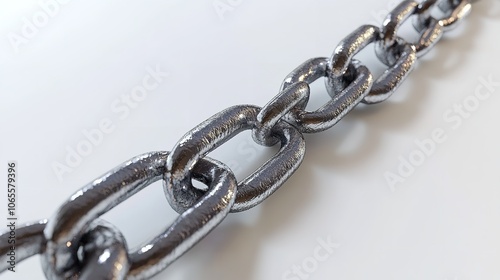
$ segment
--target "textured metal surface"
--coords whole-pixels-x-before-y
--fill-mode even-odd
[[[200,181],[208,186],[207,192],[193,205],[181,214],[164,232],[148,242],[142,245],[137,251],[130,254],[131,266],[127,279],[147,279],[161,271],[192,247],[201,239],[205,236],[226,217],[235,201],[237,184],[234,176],[230,170],[226,166],[219,162],[209,158],[199,159],[199,162],[193,167],[192,174],[193,179]],[[161,163],[165,166],[165,162]]]
[[[397,32],[403,23],[412,16],[418,13],[428,13],[435,1],[436,0],[419,3],[415,1],[403,1],[390,12],[385,19],[381,31],[381,35],[382,39],[375,45],[377,57],[386,65],[391,65],[395,62],[389,60],[387,54],[394,52],[393,48],[398,45],[398,39]],[[433,21],[430,19],[426,24],[427,28],[421,31],[420,37],[414,45],[417,53],[421,53],[436,43],[441,38],[442,28],[438,21]]]
[[[379,77],[374,83],[369,94],[364,98],[363,102],[367,104],[373,104],[381,102],[385,100],[391,96],[404,81],[413,69],[414,68],[417,57],[415,46],[398,40],[393,49],[399,54],[396,62]]]
[[[407,43],[401,38],[393,38],[387,42],[392,42],[388,52],[383,48],[379,50],[383,53],[378,56],[384,58],[382,62],[386,62],[390,66],[381,76],[376,79],[371,88],[368,88],[369,92],[363,100],[364,103],[371,104],[380,102],[386,100],[399,86],[406,78],[413,68],[416,60],[416,53],[415,46]],[[346,82],[352,74],[353,58],[356,54],[368,45],[372,43],[382,41],[381,33],[379,29],[373,26],[365,25],[359,28],[350,34],[338,44],[328,64],[328,78],[326,86],[331,97],[335,99],[338,94],[344,90],[346,86]],[[369,71],[367,75],[371,75]]]
[[[98,219],[91,223],[87,233],[83,235],[81,242],[82,252],[82,258],[79,269],[75,271],[75,274],[70,278],[90,280],[99,279],[111,279],[116,280],[125,279],[130,266],[125,239],[118,229],[104,220]],[[68,277],[63,278],[52,278],[55,279],[68,279]]]
[[[376,46],[383,51],[376,52],[381,53],[388,52],[392,46],[396,43],[397,37],[397,32],[402,24],[411,16],[416,12],[419,3],[415,1],[403,1],[398,5],[388,14],[383,22],[381,32],[381,39]],[[384,60],[384,57],[378,57]]]
[[[444,32],[443,27],[441,22],[431,16],[431,10],[436,4],[438,0],[428,0],[420,3],[413,12],[415,16],[413,22],[414,28],[420,33],[420,37],[415,43],[415,47],[417,52],[417,56],[420,57],[424,55],[441,39]]]
[[[326,76],[326,71],[328,63],[328,58],[324,57],[319,57],[317,58],[309,59],[295,69],[289,74],[286,77],[282,83],[280,90],[280,92],[285,90],[293,84],[299,82],[305,82],[310,84],[322,77]]]
[[[473,1],[461,0],[426,0],[421,2],[404,1],[388,14],[381,27],[363,25],[341,40],[330,58],[320,57],[308,60],[293,71],[285,78],[277,95],[262,108],[251,105],[233,106],[216,114],[185,134],[170,152],[151,152],[131,159],[83,187],[62,204],[50,219],[22,226],[16,230],[16,259],[18,263],[32,255],[41,254],[44,273],[50,279],[147,279],[161,271],[187,251],[223,220],[229,212],[244,211],[261,203],[287,181],[300,165],[305,155],[305,142],[302,133],[320,132],[333,126],[359,103],[373,104],[386,100],[408,76],[418,58],[431,50],[445,32],[453,28],[470,13]],[[120,231],[99,217],[158,179],[163,181],[167,202],[181,215],[170,225],[166,225],[162,233],[132,251],[128,251],[126,243]],[[265,146],[280,144],[280,150],[253,173],[238,183],[228,167],[206,155],[243,130],[252,130],[252,137],[258,143]],[[358,52],[373,43],[378,60],[389,66],[380,77],[374,78],[369,69],[354,57]],[[305,110],[311,94],[309,85],[323,76],[331,99],[318,109],[312,112]],[[9,231],[0,235],[0,272],[8,269],[8,254],[11,244]],[[407,42],[398,35],[399,27],[411,18],[420,37],[414,42]],[[440,9],[445,16],[439,19],[432,17],[432,9]],[[192,183],[193,179],[203,183],[207,187],[195,188]]]
[[[77,253],[81,239],[86,228],[92,221],[149,184],[161,178],[165,154],[158,153],[154,154],[148,154],[134,158],[100,177],[84,187],[73,195],[57,210],[55,215],[48,222],[44,232],[47,242],[47,247],[42,259],[45,275],[50,278],[63,278],[72,275],[78,267],[78,258]]]
[[[307,87],[307,93],[302,96],[291,96],[289,89],[297,85],[302,85],[312,83],[321,77],[326,77],[328,73],[326,58],[317,58],[306,61],[294,70],[287,76],[282,84],[282,91],[262,109],[263,114],[273,114],[282,115],[283,112],[287,113],[284,119],[296,127],[302,132],[309,133],[313,133],[323,131],[335,125],[340,119],[357,105],[368,93],[372,85],[373,81],[372,75],[366,67],[354,60],[350,62],[350,71],[348,75],[347,81],[342,81],[343,87],[339,92],[334,94],[331,99],[323,106],[312,112],[305,110],[309,96],[309,87]],[[288,107],[283,103],[290,102]]]
[[[97,218],[151,183],[162,178],[168,156],[168,152],[154,152],[135,157],[95,180],[77,192],[65,203],[60,207],[55,216],[50,219],[45,228],[46,248],[42,258],[42,262],[45,274],[50,279],[63,279],[74,276],[81,267],[77,252],[88,226]],[[209,185],[209,191],[195,204],[188,209],[169,227],[161,234],[135,252],[130,255],[131,267],[129,273],[131,279],[145,279],[155,274],[175,260],[204,236],[226,216],[234,202],[236,190],[236,181],[233,175],[224,165],[208,158],[203,158],[193,170],[193,178]]]
[[[370,44],[380,39],[380,32],[377,27],[369,25],[363,25],[344,38],[336,47],[330,59],[327,67],[328,75],[328,81],[326,85],[329,93],[332,98],[346,87],[346,83],[344,75],[348,72],[348,68],[351,64],[354,56],[360,51]]]
[[[310,95],[310,88],[308,83],[300,81],[296,83],[292,84],[282,91],[266,105],[262,109],[257,116],[255,127],[253,130],[253,139],[258,143],[262,145],[269,146],[276,144],[279,140],[271,134],[275,125],[284,118],[292,109],[299,110],[304,110]]]
[[[456,28],[458,23],[462,21],[471,11],[471,2],[468,0],[463,0],[459,1],[453,0],[446,1],[440,1],[439,7],[443,12],[448,14],[448,17],[443,18],[439,20],[443,27],[444,31],[448,31]]]
[[[470,4],[478,1],[462,0],[444,0],[440,1],[432,0],[427,0],[422,2],[419,6],[418,12],[419,16],[414,22],[414,26],[418,32],[419,31],[429,28],[430,24],[428,23],[435,21],[440,25],[443,31],[447,31],[451,30],[457,26],[471,11],[472,4]],[[431,14],[432,9],[437,7],[444,13],[445,17],[438,19],[434,18]]]
[[[242,131],[256,127],[257,118],[260,108],[255,106],[241,105],[229,108],[213,116],[184,135],[171,152],[167,160],[167,171],[164,180],[167,199],[174,210],[181,212],[195,203],[204,192],[192,186],[190,175],[190,168],[197,163],[199,159]],[[281,142],[281,148],[279,152],[248,177],[239,183],[236,201],[232,211],[240,211],[248,209],[258,204],[277,189],[291,176],[301,163],[305,152],[305,145],[303,136],[293,127],[283,122],[276,125],[272,135],[279,138]]]
[[[350,63],[353,69],[352,80],[348,82],[347,86],[337,93],[324,105],[312,112],[301,110],[293,110],[287,120],[299,128],[302,132],[311,133],[321,132],[332,127],[346,114],[362,101],[362,100],[369,92],[373,83],[373,78],[369,70],[355,60]]]

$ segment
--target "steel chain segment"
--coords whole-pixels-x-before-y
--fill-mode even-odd
[[[75,274],[80,267],[77,252],[82,240],[84,233],[92,222],[100,216],[148,185],[162,178],[165,171],[166,160],[168,156],[168,152],[152,152],[133,158],[97,179],[77,192],[65,203],[60,207],[55,216],[50,219],[44,231],[46,242],[46,249],[42,256],[42,262],[45,274],[50,279],[65,279]],[[157,273],[167,266],[195,244],[220,222],[226,216],[234,202],[236,190],[236,181],[232,173],[223,164],[208,158],[203,158],[193,169],[193,178],[209,185],[208,190],[203,197],[183,213],[161,234],[135,252],[130,254],[130,269],[126,274],[129,279],[146,279]]]
[[[310,95],[310,88],[308,83],[301,81],[292,84],[281,92],[267,104],[262,108],[257,116],[255,127],[252,131],[253,140],[262,145],[269,146],[276,144],[279,140],[272,135],[272,131],[276,124],[287,116],[288,113],[293,110],[304,110]]]
[[[440,39],[443,33],[443,27],[438,20],[430,18],[430,10],[437,2],[437,0],[431,0],[420,3],[416,1],[403,1],[390,12],[385,19],[381,31],[381,40],[375,45],[377,57],[386,65],[390,65],[391,63],[387,58],[387,53],[390,53],[392,48],[397,44],[398,37],[397,32],[403,23],[412,16],[417,15],[425,20],[425,28],[418,29],[421,37],[414,43],[418,58],[422,56],[432,48]]]
[[[368,94],[373,84],[373,77],[367,68],[356,61],[351,62],[352,73],[347,74],[350,76],[347,83],[347,86],[333,96],[331,100],[315,111],[311,112],[297,108],[291,110],[286,119],[295,126],[302,132],[307,133],[315,133],[323,131],[332,127]],[[307,82],[313,82],[312,78],[327,76],[327,70],[321,67],[315,67],[310,63],[324,63],[319,60],[314,60],[306,62],[289,75],[293,77],[295,72],[301,72],[303,67],[308,68],[312,66],[313,71],[319,71],[307,77],[311,79]]]
[[[198,162],[192,169],[192,178],[208,186],[207,192],[195,204],[184,211],[164,232],[148,242],[142,245],[142,248],[130,254],[131,266],[127,279],[147,279],[160,272],[191,248],[204,237],[224,219],[230,211],[235,201],[237,184],[236,179],[231,171],[223,164],[207,157],[205,157]],[[162,165],[166,166],[166,158],[162,157]]]
[[[448,17],[443,18],[439,20],[442,23],[444,31],[448,31],[453,29],[457,27],[457,26],[466,16],[470,14],[471,9],[472,5],[470,0],[448,0],[446,1],[441,1],[438,5],[443,12],[447,13]]]
[[[368,104],[375,104],[386,100],[394,93],[407,77],[414,68],[417,58],[415,46],[399,40],[397,40],[393,50],[397,52],[399,57],[390,68],[385,71],[381,76],[377,78],[373,85],[369,94],[363,99],[363,103]]]
[[[438,1],[439,0],[426,0],[418,4],[414,12],[415,18],[414,16],[413,25],[416,31],[420,33],[420,37],[414,44],[417,52],[417,56],[420,57],[424,55],[429,52],[436,43],[440,41],[444,32],[442,22],[432,17],[431,16],[431,11]]]
[[[413,25],[417,31],[421,31],[433,28],[429,26],[437,23],[441,27],[443,31],[448,31],[454,29],[471,11],[473,3],[478,1],[464,0],[426,0],[420,3],[416,11],[417,16],[414,21]],[[446,16],[438,20],[431,15],[431,10],[437,6]]]
[[[164,189],[167,199],[174,210],[180,213],[197,201],[204,191],[193,187],[190,176],[190,168],[207,154],[242,131],[257,128],[257,116],[261,110],[260,107],[249,105],[241,105],[231,107],[213,116],[185,134],[172,150],[167,160],[166,170],[164,181],[165,185]],[[272,135],[280,140],[281,147],[278,153],[245,179],[238,184],[236,200],[231,212],[239,212],[253,207],[261,202],[275,191],[292,175],[302,162],[305,152],[305,144],[303,136],[292,126],[284,122],[280,122],[274,126]]]
[[[46,276],[50,279],[146,279],[158,273],[189,249],[222,221],[228,213],[246,210],[260,203],[280,187],[294,172],[303,160],[306,145],[301,132],[318,132],[331,127],[360,102],[369,104],[381,102],[388,98],[404,80],[413,68],[417,58],[428,52],[441,37],[444,32],[453,28],[470,13],[472,0],[425,0],[419,3],[415,1],[404,1],[388,14],[381,29],[367,25],[360,27],[341,41],[330,58],[316,58],[308,60],[288,75],[283,82],[279,94],[261,109],[257,106],[245,105],[231,107],[215,115],[189,132],[177,143],[172,152],[153,152],[136,157],[117,167],[76,192],[67,202],[63,204],[51,219],[23,226],[17,229],[17,262],[36,254],[42,254],[42,263]],[[148,185],[162,178],[164,182],[164,188],[168,202],[180,215],[162,234],[144,244],[136,252],[127,252],[126,242],[118,230],[98,217]],[[252,130],[254,140],[261,145],[270,146],[280,142],[281,150],[256,171],[238,184],[233,174],[225,165],[205,156],[210,152],[243,130]],[[390,67],[374,81],[371,72],[353,57],[358,52],[370,43],[375,43],[377,57]],[[310,94],[309,84],[322,77],[326,77],[326,88],[332,99],[319,109],[311,113],[305,110]],[[400,26],[414,15],[413,25],[421,37],[412,45],[397,35]],[[0,234],[0,272],[8,268],[6,254],[10,246],[7,233]],[[436,6],[445,14],[444,18],[436,19],[430,13]],[[192,186],[192,178],[207,185],[206,189],[197,189]]]
[[[397,32],[401,26],[410,16],[414,15],[417,10],[419,3],[415,1],[403,1],[398,5],[388,14],[383,22],[381,30],[381,38],[376,45],[377,48],[381,49],[385,52],[388,52],[392,46],[396,43],[397,36]],[[383,63],[389,64],[387,61]]]
[[[419,33],[420,36],[414,44],[418,58],[425,54],[441,39],[444,32],[453,29],[464,17],[470,13],[471,6],[470,1],[465,0],[457,1],[446,0],[442,1],[434,0],[427,0],[420,2],[411,0],[402,2],[393,9],[387,16],[383,22],[381,33],[381,38],[376,45],[376,53],[378,58],[385,64],[390,66],[394,63],[389,59],[387,54],[391,54],[391,50],[397,43],[398,38],[397,33],[403,23],[412,16],[416,16],[412,24]],[[439,7],[440,10],[449,16],[440,19],[432,17],[431,12],[434,7]]]
[[[349,72],[349,68],[353,61],[353,57],[360,51],[370,44],[381,40],[380,30],[376,27],[369,25],[363,25],[354,31],[342,40],[336,48],[328,64],[328,79],[326,85],[329,94],[333,99],[345,86],[345,80],[344,75]],[[368,94],[363,100],[364,103],[369,104],[379,103],[389,98],[392,94],[406,78],[413,68],[416,61],[416,51],[414,46],[398,38],[389,53],[385,53],[385,59],[390,63],[390,67],[378,78],[375,81]]]

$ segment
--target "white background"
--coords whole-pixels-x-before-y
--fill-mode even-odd
[[[82,186],[125,160],[149,151],[170,150],[183,134],[200,122],[226,107],[244,103],[263,105],[276,94],[282,80],[290,71],[310,57],[330,56],[339,41],[361,24],[381,22],[386,11],[395,4],[384,1],[248,1],[127,1],[71,1],[61,4],[43,25],[36,19],[44,10],[39,2],[2,0],[0,6],[0,65],[1,119],[0,157],[2,185],[6,185],[7,160],[18,161],[18,216],[21,223],[51,217],[61,203]],[[442,118],[453,106],[473,97],[482,77],[500,81],[498,38],[500,26],[500,1],[484,0],[476,4],[466,22],[443,39],[417,66],[405,83],[390,100],[378,105],[359,106],[335,127],[325,132],[307,136],[307,153],[301,168],[280,190],[258,207],[241,214],[232,214],[205,239],[154,279],[219,279],[223,280],[302,279],[283,275],[294,266],[306,265],[308,279],[397,279],[454,280],[500,279],[500,139],[499,126],[500,86],[494,87],[490,96],[458,124]],[[103,216],[121,229],[131,248],[162,231],[177,215],[169,206],[164,196],[161,183],[157,182]],[[234,167],[238,179],[247,175],[276,151],[255,145],[246,131],[210,155]],[[406,159],[419,148],[414,141],[431,137],[432,131],[441,128],[447,137],[405,181],[391,188],[384,177],[387,171],[397,174],[401,156]],[[95,129],[107,117],[114,127],[72,170],[58,177],[53,167],[56,162],[65,165],[68,151],[86,139],[82,131]],[[112,104],[123,106],[121,96],[130,96],[133,88],[141,84],[148,67],[157,68],[170,74],[126,115],[111,108]],[[17,273],[3,272],[2,279],[42,279],[43,275],[38,256],[16,265]],[[339,245],[325,260],[314,265],[312,259],[319,240],[329,238]],[[329,100],[322,80],[312,86],[311,110]],[[381,68],[370,47],[357,57],[379,73]],[[23,35],[25,19],[38,22],[33,30]],[[6,218],[6,191],[2,191],[0,208]],[[230,10],[216,12],[217,3],[229,4]],[[23,40],[13,44],[11,36],[22,36]]]

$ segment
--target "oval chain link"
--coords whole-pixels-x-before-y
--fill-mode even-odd
[[[184,135],[172,150],[167,160],[166,171],[164,180],[166,197],[173,209],[180,213],[197,201],[204,191],[194,188],[191,182],[190,173],[191,166],[195,164],[208,153],[239,133],[245,130],[256,128],[257,116],[261,109],[257,106],[242,105],[229,108],[213,116]],[[305,153],[305,143],[302,135],[296,129],[285,122],[281,122],[274,127],[273,136],[279,138],[281,142],[281,148],[278,153],[240,183],[237,189],[236,201],[232,209],[233,212],[243,211],[258,204],[278,189],[295,171],[302,161]]]
[[[379,103],[389,98],[405,79],[414,67],[416,60],[416,51],[414,46],[406,42],[400,38],[396,38],[394,42],[393,47],[389,49],[389,52],[384,52],[384,56],[390,67],[379,77],[375,81],[369,92],[363,100],[364,103],[369,104]],[[349,68],[356,54],[370,44],[381,41],[381,34],[379,28],[369,25],[363,25],[343,39],[336,48],[328,64],[329,75],[326,85],[329,94],[333,99],[345,86],[345,82],[344,75],[349,72]]]
[[[168,152],[154,152],[135,157],[97,179],[77,192],[65,203],[60,207],[55,216],[50,219],[45,228],[46,249],[42,257],[42,264],[46,276],[50,279],[64,279],[69,278],[76,274],[79,268],[78,251],[84,232],[88,230],[88,226],[97,218],[150,184],[162,178],[165,168]],[[193,169],[193,178],[209,185],[209,190],[192,206],[181,214],[168,229],[150,242],[144,245],[136,252],[130,254],[130,269],[127,273],[129,279],[146,279],[156,274],[180,256],[223,220],[229,211],[234,202],[236,187],[236,181],[232,173],[223,164],[208,158],[203,158]]]
[[[436,29],[436,27],[432,26],[437,24],[442,31],[443,32],[451,30],[457,27],[460,22],[471,12],[472,4],[470,4],[478,1],[464,0],[426,0],[420,3],[416,11],[417,17],[414,21],[413,25],[417,31],[421,31]],[[438,7],[441,12],[445,14],[445,17],[438,19],[434,18],[431,14],[433,8]]]

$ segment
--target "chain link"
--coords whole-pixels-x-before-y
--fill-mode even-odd
[[[257,116],[261,108],[249,105],[239,105],[227,109],[213,116],[184,135],[171,152],[167,160],[167,171],[164,178],[167,199],[174,210],[181,212],[198,201],[204,192],[192,186],[190,175],[191,166],[196,166],[197,162],[207,154],[237,134],[244,130],[256,128]],[[292,126],[284,122],[280,122],[273,127],[273,135],[281,140],[281,149],[277,154],[239,184],[237,189],[236,202],[232,209],[233,212],[246,210],[258,204],[274,192],[291,176],[301,163],[305,153],[305,143],[302,135]]]
[[[78,191],[59,207],[54,216],[47,220],[25,225],[16,231],[17,260],[21,261],[36,254],[41,254],[44,273],[48,279],[147,279],[158,273],[186,252],[223,220],[229,212],[245,211],[261,203],[287,181],[301,164],[305,153],[305,142],[302,133],[316,133],[332,127],[359,103],[373,104],[386,100],[401,84],[413,69],[417,59],[432,49],[446,31],[451,30],[470,13],[472,0],[425,0],[421,2],[404,0],[388,14],[381,28],[369,25],[363,25],[344,38],[338,45],[330,58],[319,57],[308,60],[293,71],[284,79],[278,95],[262,108],[251,105],[234,106],[214,115],[184,135],[170,152],[152,152],[133,158],[95,180]],[[98,217],[157,180],[163,180],[167,201],[180,215],[166,230],[134,251],[129,251],[125,240],[119,230]],[[253,140],[264,146],[282,145],[277,153],[247,178],[238,183],[228,166],[205,156],[243,130],[252,130]],[[356,53],[373,43],[375,48],[376,57],[388,67],[381,76],[375,79],[369,69],[355,58]],[[325,84],[331,99],[313,113],[306,110],[310,95],[310,84],[323,76]],[[397,35],[400,27],[413,16],[413,26],[420,37],[414,42],[408,42]],[[10,247],[7,232],[0,235],[0,272],[8,269],[7,254]],[[194,188],[192,179],[205,183],[205,188]],[[431,15],[438,8],[445,17],[438,19]]]

